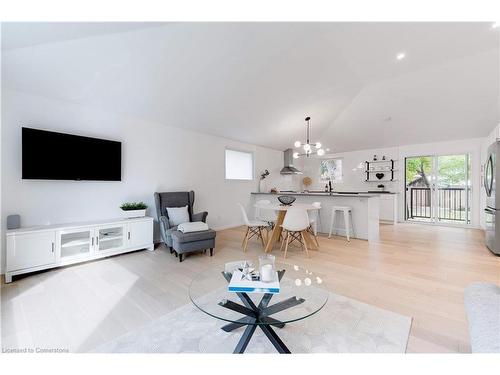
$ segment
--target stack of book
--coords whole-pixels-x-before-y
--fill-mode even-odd
[[[280,291],[280,285],[277,272],[276,271],[276,276],[274,281],[270,282],[266,282],[260,281],[258,276],[252,278],[252,280],[248,280],[240,270],[235,270],[230,281],[228,285],[228,291],[231,292],[256,293],[265,293],[278,294]]]

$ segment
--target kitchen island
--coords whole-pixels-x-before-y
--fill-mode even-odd
[[[274,203],[278,202],[277,197],[283,195],[290,195],[296,197],[296,203],[306,203],[321,202],[321,208],[319,212],[320,219],[318,225],[318,232],[328,234],[330,227],[333,206],[348,206],[352,208],[352,215],[354,234],[350,237],[371,241],[375,241],[379,239],[379,221],[380,199],[378,194],[355,193],[357,194],[341,193],[311,192],[283,192],[279,193],[251,193],[252,197],[252,208],[258,200],[269,200]],[[340,235],[345,235],[344,221],[341,215],[338,211],[334,230]]]

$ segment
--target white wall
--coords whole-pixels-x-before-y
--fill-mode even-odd
[[[216,229],[239,225],[242,219],[235,203],[249,204],[250,192],[257,190],[259,172],[268,168],[272,178],[276,178],[282,166],[283,154],[278,151],[217,137],[122,116],[96,109],[10,90],[4,90],[2,98],[2,218],[15,213],[20,214],[23,226],[53,223],[58,223],[120,217],[119,205],[125,201],[144,201],[149,205],[148,215],[155,216],[153,193],[159,191],[194,190],[196,194],[195,203],[195,212],[208,210],[208,224]],[[21,126],[26,126],[122,141],[122,182],[41,181],[21,179]],[[226,181],[224,177],[224,151],[226,147],[254,152],[255,158],[255,181]],[[95,168],[105,167],[104,162]]]
[[[321,159],[336,158],[342,159],[343,173],[343,177],[342,182],[333,184],[333,189],[337,191],[361,191],[376,190],[378,184],[382,183],[386,186],[386,190],[393,191],[396,189],[396,183],[388,181],[378,182],[365,182],[366,176],[366,166],[365,161],[371,161],[376,154],[380,158],[385,155],[387,160],[391,159],[398,160],[398,148],[384,148],[382,149],[376,149],[356,151],[326,155],[320,159],[312,157],[308,158],[301,158],[297,160],[296,164],[299,170],[303,171],[303,175],[294,176],[297,186],[302,189],[302,180],[305,176],[309,176],[314,181],[308,190],[323,190],[326,182],[322,182],[319,177],[319,165]],[[398,169],[397,161],[394,168]]]
[[[343,182],[332,185],[335,191],[361,191],[376,190],[377,182],[365,182],[366,175],[362,172],[365,168],[364,161],[372,159],[374,154],[380,157],[385,155],[387,159],[396,159],[395,169],[397,170],[394,182],[381,182],[386,186],[386,190],[399,193],[399,217],[404,219],[404,161],[406,157],[426,155],[469,153],[471,157],[472,196],[471,209],[471,226],[476,227],[482,227],[482,211],[483,207],[481,195],[482,188],[481,177],[481,167],[483,163],[482,151],[485,144],[485,137],[462,140],[410,145],[388,148],[364,150],[326,155],[322,158],[343,158]],[[308,189],[323,189],[325,184],[319,180],[319,167],[320,159],[312,157],[310,159],[297,159],[296,166],[305,174],[294,177],[294,189],[303,189],[302,182],[303,177],[308,176],[313,179],[313,185]]]

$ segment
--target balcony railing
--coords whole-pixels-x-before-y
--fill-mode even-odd
[[[455,221],[468,221],[467,212],[467,206],[470,201],[470,189],[446,187],[437,189],[437,209],[436,211],[438,220]],[[420,219],[431,218],[432,211],[431,206],[432,202],[431,189],[424,187],[407,187],[407,217],[410,219]],[[466,196],[468,191],[469,197]]]

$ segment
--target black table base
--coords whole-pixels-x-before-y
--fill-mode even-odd
[[[301,298],[293,297],[269,306],[273,294],[269,293],[265,293],[257,306],[250,297],[245,293],[236,293],[243,304],[239,304],[229,300],[222,300],[219,305],[244,315],[245,316],[235,322],[226,325],[221,328],[225,331],[229,332],[245,326],[245,330],[234,351],[234,353],[240,354],[244,352],[254,333],[257,327],[261,329],[269,340],[280,354],[290,354],[290,351],[276,333],[272,327],[283,328],[286,324],[269,316],[298,305],[306,301]],[[222,272],[225,279],[229,282],[232,276],[230,273]],[[285,270],[278,271],[279,281],[283,277]]]

